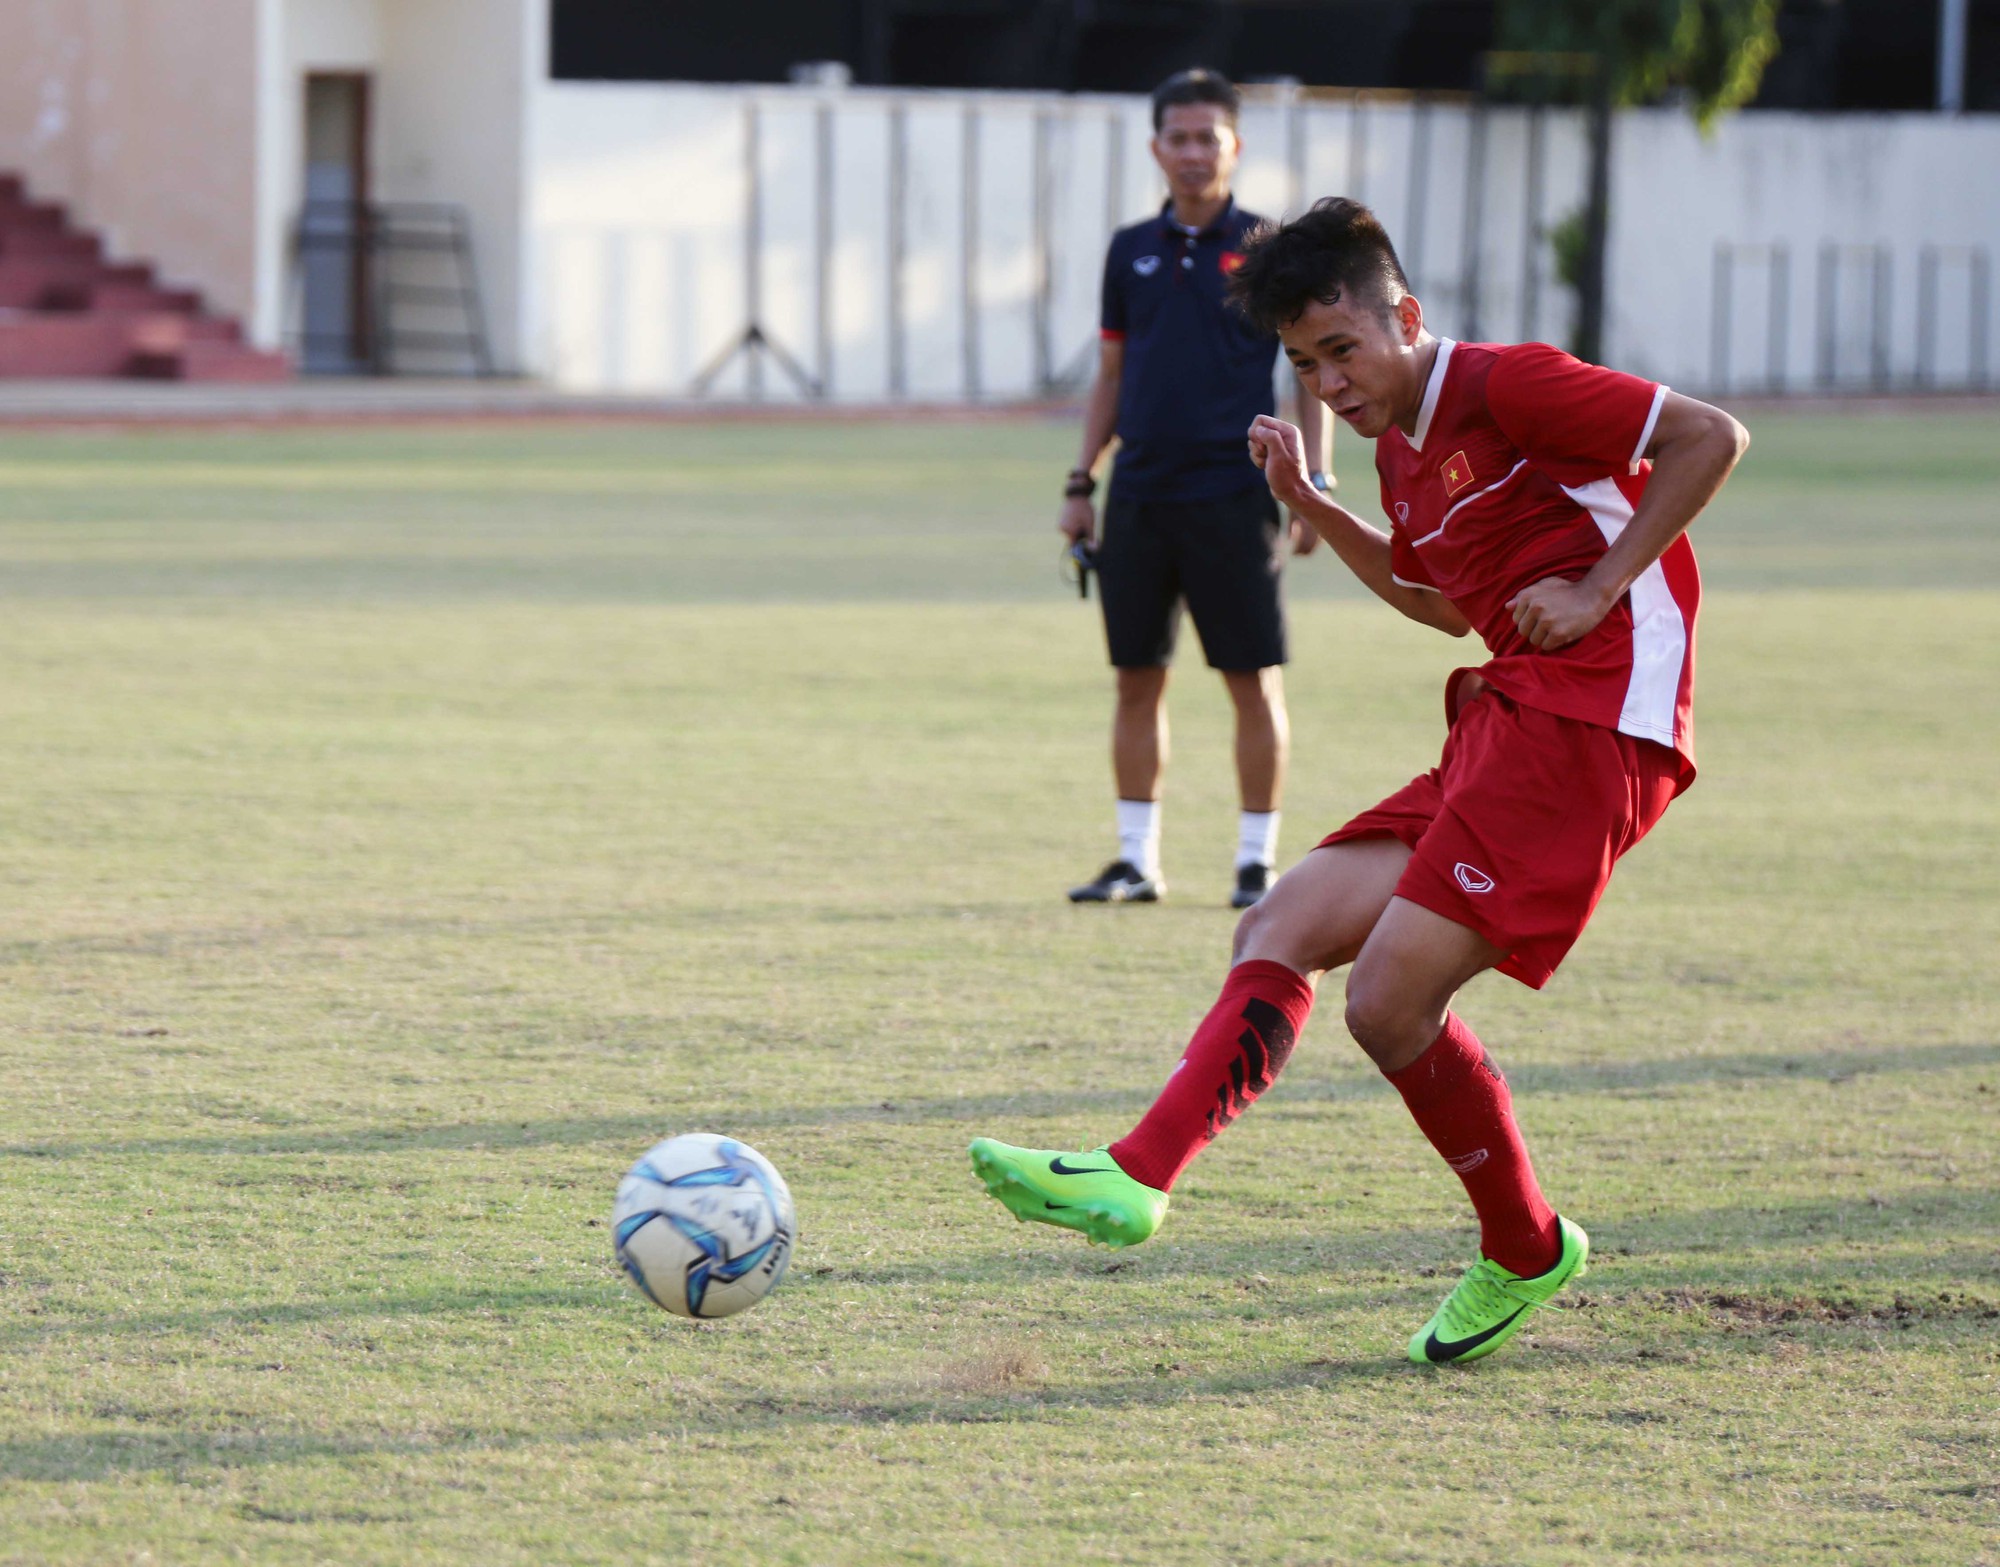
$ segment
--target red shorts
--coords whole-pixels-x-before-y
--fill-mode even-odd
[[[1448,736],[1439,765],[1322,840],[1322,846],[1371,837],[1395,837],[1413,850],[1395,894],[1475,931],[1508,954],[1498,970],[1537,990],[1544,986],[1594,913],[1615,861],[1646,834],[1692,775],[1673,750],[1611,729],[1525,707],[1489,688],[1465,705]]]

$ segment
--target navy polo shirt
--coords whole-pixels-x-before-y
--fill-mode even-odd
[[[1127,500],[1200,500],[1232,495],[1265,483],[1247,454],[1247,429],[1257,415],[1275,413],[1274,372],[1277,338],[1255,333],[1225,297],[1226,278],[1240,258],[1245,235],[1261,220],[1232,201],[1200,234],[1191,234],[1171,219],[1171,202],[1153,219],[1116,231],[1109,246],[1103,284],[1101,333],[1125,343],[1116,428],[1121,442],[1112,480],[1112,493]]]

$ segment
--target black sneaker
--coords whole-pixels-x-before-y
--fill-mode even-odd
[[[1239,910],[1246,909],[1257,903],[1268,890],[1270,879],[1270,867],[1254,863],[1238,867],[1236,885],[1231,894],[1230,907]]]
[[[1157,877],[1147,877],[1129,862],[1118,860],[1108,864],[1094,881],[1071,889],[1068,894],[1069,901],[1080,903],[1157,902],[1165,891],[1164,881]]]

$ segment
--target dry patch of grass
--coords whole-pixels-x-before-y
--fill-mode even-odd
[[[993,1396],[1023,1391],[1043,1384],[1051,1373],[1048,1360],[1032,1343],[1017,1340],[995,1340],[943,1366],[936,1375],[937,1386],[946,1392],[963,1397]]]
[[[1804,1323],[1849,1324],[1880,1327],[1906,1327],[1921,1323],[2000,1320],[2000,1304],[1968,1292],[1939,1291],[1929,1296],[1896,1294],[1890,1302],[1864,1303],[1834,1295],[1791,1295],[1771,1296],[1729,1291],[1675,1288],[1643,1294],[1670,1312],[1703,1315],[1717,1322],[1771,1326]]]

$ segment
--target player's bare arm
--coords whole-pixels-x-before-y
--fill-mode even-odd
[[[1313,527],[1348,567],[1375,594],[1407,617],[1455,636],[1463,636],[1471,629],[1468,621],[1442,594],[1397,583],[1391,572],[1390,537],[1315,489],[1310,481],[1304,437],[1298,428],[1269,416],[1261,416],[1250,426],[1249,437],[1252,459],[1262,468],[1274,498]]]
[[[1087,475],[1092,470],[1115,433],[1125,345],[1121,339],[1108,337],[1101,339],[1097,371],[1086,402],[1083,433],[1076,470]],[[1059,518],[1058,529],[1071,543],[1091,541],[1095,536],[1096,518],[1091,498],[1087,494],[1066,497]]]
[[[1510,600],[1508,606],[1524,638],[1534,647],[1552,651],[1579,640],[1599,624],[1636,579],[1664,553],[1714,497],[1748,447],[1749,435],[1741,424],[1723,410],[1668,391],[1645,454],[1655,466],[1631,521],[1596,566],[1582,579],[1547,578],[1530,585]]]
[[[1295,421],[1300,431],[1308,474],[1321,473],[1331,480],[1332,468],[1328,424],[1324,407],[1301,387],[1296,387],[1294,401]],[[1321,535],[1296,509],[1289,509],[1291,547],[1295,555],[1307,555],[1317,547]]]

